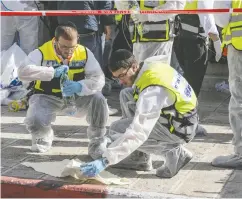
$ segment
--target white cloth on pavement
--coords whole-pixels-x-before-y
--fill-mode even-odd
[[[63,161],[43,162],[24,162],[20,164],[30,167],[39,172],[40,172],[56,177],[64,177],[71,176],[82,183],[89,179],[94,179],[100,182],[108,185],[109,184],[123,185],[130,184],[129,180],[125,178],[120,178],[117,176],[107,171],[102,172],[97,176],[93,178],[88,178],[82,175],[81,171],[80,170],[80,166],[85,163],[77,159],[68,160],[70,159],[64,159]]]

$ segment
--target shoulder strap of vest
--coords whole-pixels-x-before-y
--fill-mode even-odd
[[[40,52],[42,56],[41,61],[41,67],[43,64],[44,56],[42,51],[39,49],[38,49]]]

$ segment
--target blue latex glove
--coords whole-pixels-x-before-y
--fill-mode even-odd
[[[75,94],[76,93],[80,93],[82,90],[82,86],[79,82],[71,81],[66,81],[63,86],[63,91],[62,91],[64,96],[71,96]]]
[[[64,73],[67,73],[69,69],[70,68],[66,65],[62,65],[60,66],[56,68],[55,67],[54,73],[54,77],[57,78],[62,77],[60,76]]]
[[[84,164],[80,166],[80,169],[83,174],[88,177],[94,177],[104,170],[108,165],[108,162],[106,158],[100,158],[102,159],[98,159],[94,161]]]

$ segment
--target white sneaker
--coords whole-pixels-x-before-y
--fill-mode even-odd
[[[114,108],[111,108],[109,105],[108,110],[109,116],[110,116],[114,115],[118,113],[118,110]]]
[[[50,135],[45,137],[40,137],[32,136],[32,142],[31,151],[35,152],[44,153],[50,150],[51,146],[52,146],[53,136],[53,130]]]

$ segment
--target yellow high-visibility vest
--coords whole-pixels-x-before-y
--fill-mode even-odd
[[[222,49],[226,45],[232,44],[234,48],[238,50],[242,50],[242,13],[235,13],[233,12],[231,16],[231,19],[228,25],[228,26],[223,29],[223,38]],[[232,0],[232,8],[242,8],[242,0]]]
[[[170,132],[172,133],[175,129],[173,125],[173,120],[180,122],[182,119],[190,117],[196,113],[197,98],[192,88],[182,75],[178,73],[178,72],[168,65],[163,63],[154,62],[149,64],[147,68],[141,75],[135,84],[134,94],[134,99],[136,102],[139,98],[139,95],[142,91],[150,86],[160,86],[165,88],[169,91],[175,95],[175,101],[173,105],[168,107],[164,107],[162,108],[160,116],[166,118],[168,122]]]
[[[123,15],[121,14],[116,14],[115,16],[115,20],[117,24],[122,20]],[[114,10],[117,10],[117,8],[115,4],[114,6]]]
[[[134,24],[132,20],[131,20],[129,25],[129,29],[131,37],[132,42],[134,43],[138,41],[141,42],[162,42],[167,41],[170,39],[169,32],[170,34],[170,29],[169,20],[162,21],[156,22],[150,22],[148,21],[138,25]],[[167,2],[164,0],[155,0],[151,1],[145,0],[140,0],[139,2],[140,10],[151,10],[156,7],[164,4]],[[139,30],[140,31],[144,33],[140,35],[138,33],[138,28]]]
[[[69,67],[68,76],[70,80],[75,81],[79,81],[85,78],[84,69],[85,71],[85,66],[87,59],[87,52],[85,47],[81,45],[78,45],[76,49],[75,49],[71,58],[69,61]],[[41,81],[39,80],[35,81],[34,89],[36,94],[37,93],[51,95],[62,98],[62,94],[60,88],[60,78],[53,78],[50,82],[45,81]],[[47,42],[40,47],[39,48],[40,52],[41,52],[43,57],[42,60],[42,66],[50,66],[55,68],[63,64],[59,57],[56,55],[53,44],[53,40]]]

